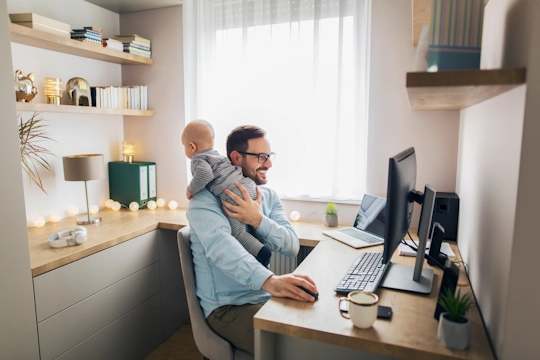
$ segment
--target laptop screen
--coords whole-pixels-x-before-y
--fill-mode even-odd
[[[380,237],[384,238],[386,213],[385,215],[386,199],[366,194],[363,198],[358,211],[354,224],[355,228],[369,232]]]

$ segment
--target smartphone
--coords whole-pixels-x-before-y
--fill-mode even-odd
[[[378,305],[378,313],[377,317],[381,319],[391,319],[392,315],[392,308],[390,307]],[[340,310],[343,312],[348,312],[349,303],[346,301],[342,301],[340,304]]]

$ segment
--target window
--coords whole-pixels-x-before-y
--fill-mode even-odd
[[[269,186],[283,196],[292,197],[306,195],[313,197],[329,196],[336,199],[360,199],[365,190],[367,130],[367,117],[369,1],[310,0],[284,1],[184,1],[185,37],[186,121],[201,118],[211,122],[216,132],[215,149],[225,155],[225,138],[235,126],[247,124],[258,125],[266,131],[276,158],[269,174]]]

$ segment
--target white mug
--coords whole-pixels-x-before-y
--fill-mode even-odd
[[[347,297],[340,297],[339,304],[343,301],[349,301],[349,309],[348,314],[346,314],[340,310],[341,316],[351,320],[354,326],[363,329],[371,328],[377,317],[378,307],[378,297],[376,294],[362,291],[354,291],[349,293]]]

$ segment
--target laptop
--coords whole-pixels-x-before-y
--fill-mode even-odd
[[[323,234],[348,245],[354,248],[361,248],[383,244],[384,240],[384,234],[386,199],[366,194],[362,199],[353,227],[344,228],[336,230],[323,231]]]

